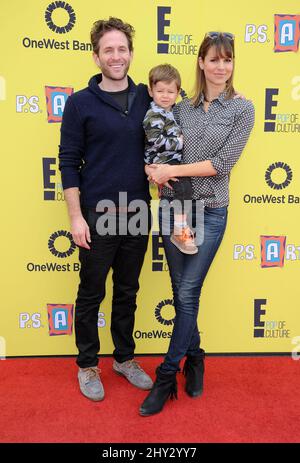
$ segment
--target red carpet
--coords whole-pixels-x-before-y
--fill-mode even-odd
[[[179,442],[194,443],[291,443],[300,442],[300,405],[299,394],[300,362],[287,357],[206,357],[205,392],[201,398],[191,399],[183,392],[184,379],[180,373],[178,380],[178,400],[168,402],[163,412],[151,417],[139,417],[138,408],[146,393],[133,387],[123,378],[112,372],[112,358],[101,359],[102,378],[107,396],[103,402],[93,403],[80,394],[77,382],[77,369],[74,358],[38,358],[8,359],[0,361],[0,443],[87,443],[91,442],[102,443],[174,443]],[[160,358],[142,357],[138,360],[152,377]]]

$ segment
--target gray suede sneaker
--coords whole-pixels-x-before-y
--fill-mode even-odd
[[[99,374],[100,370],[96,367],[91,367],[87,368],[79,368],[78,374],[78,378],[81,391],[83,395],[91,400],[96,401],[100,401],[104,399],[104,390]]]
[[[139,388],[144,390],[148,390],[152,388],[153,384],[152,380],[143,370],[140,366],[137,361],[133,360],[129,360],[122,363],[120,363],[115,360],[113,364],[113,369],[116,373],[125,377],[130,383]]]

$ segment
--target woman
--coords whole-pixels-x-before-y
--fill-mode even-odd
[[[193,255],[185,255],[170,243],[170,234],[162,233],[164,247],[170,271],[176,315],[173,331],[168,351],[163,362],[156,370],[156,379],[152,389],[140,408],[140,415],[148,416],[161,411],[168,398],[177,397],[176,373],[180,370],[179,365],[182,358],[186,356],[183,371],[186,377],[185,390],[189,396],[194,397],[201,395],[203,388],[204,360],[204,350],[200,348],[200,338],[197,322],[200,292],[206,275],[223,238],[227,220],[227,208],[229,200],[228,184],[230,172],[242,153],[254,124],[254,108],[252,102],[239,98],[234,98],[235,92],[233,86],[234,56],[234,36],[228,33],[208,32],[199,48],[197,63],[195,92],[193,98],[182,100],[174,109],[175,118],[183,130],[184,140],[183,160],[181,165],[151,165],[146,168],[149,180],[160,185],[178,177],[192,177],[193,193],[193,220],[197,219],[195,204],[202,201],[204,205],[204,240],[198,248],[198,253]],[[164,201],[160,204],[160,230],[164,232],[164,208],[167,201],[172,201],[172,191],[165,186],[162,191]],[[171,231],[173,226],[171,216]]]

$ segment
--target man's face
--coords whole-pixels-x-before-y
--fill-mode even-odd
[[[105,33],[99,40],[99,49],[98,53],[93,55],[96,63],[101,69],[103,75],[107,78],[115,81],[122,80],[127,74],[133,55],[133,53],[129,50],[127,38],[123,32],[117,30],[113,30]]]

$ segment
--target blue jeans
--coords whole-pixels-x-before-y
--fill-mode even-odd
[[[180,251],[171,243],[169,235],[163,235],[162,237],[171,279],[176,316],[168,351],[160,368],[165,371],[178,371],[181,359],[187,354],[194,355],[200,352],[200,336],[197,324],[197,320],[199,308],[199,300],[202,286],[207,273],[215,255],[221,243],[225,231],[227,220],[227,207],[215,208],[204,207],[204,239],[202,244],[198,248],[198,253],[193,255],[184,254]],[[160,207],[159,214],[160,231],[164,229],[162,215],[162,210]],[[171,214],[171,231],[173,228],[174,215]],[[193,214],[195,214],[194,207]]]

